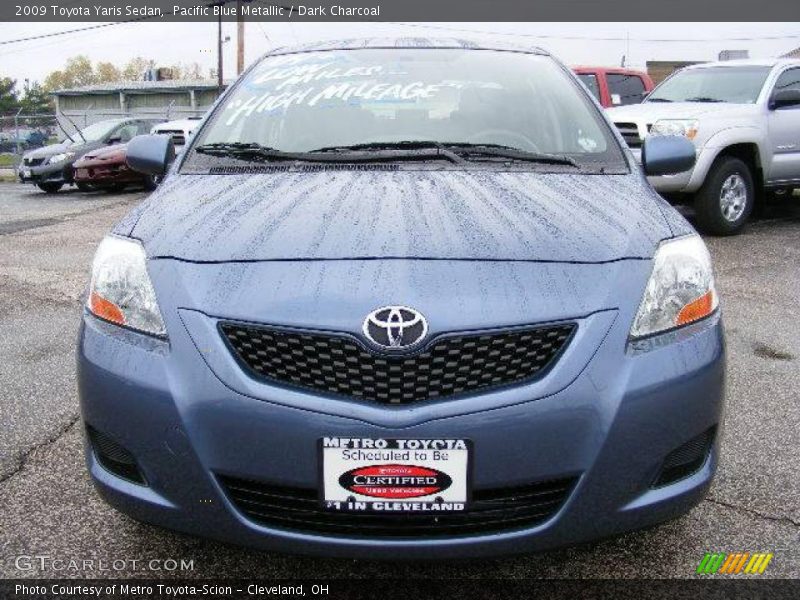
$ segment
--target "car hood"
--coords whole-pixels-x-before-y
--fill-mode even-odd
[[[672,235],[661,201],[639,172],[628,175],[539,174],[530,172],[454,171],[343,171],[319,170],[250,175],[171,175],[151,197],[118,225],[114,232],[141,239],[150,258],[169,257],[198,262],[397,258],[590,262],[603,262],[626,258],[651,258],[659,241]]]
[[[97,160],[101,161],[116,160],[124,160],[126,155],[127,144],[114,144],[116,145],[105,146],[88,152],[81,157],[81,160]]]
[[[48,145],[25,153],[25,158],[44,158],[65,152],[70,148],[70,144],[68,141],[60,143]]]
[[[754,110],[755,105],[743,104],[684,102],[667,103],[659,102],[645,102],[640,104],[635,104],[608,109],[608,113],[613,122],[617,122],[645,120],[652,122],[659,119],[671,119],[698,118],[704,116],[728,116],[740,114],[748,114]]]
[[[31,158],[45,158],[57,154],[65,152],[73,152],[78,157],[90,151],[100,147],[105,147],[102,141],[93,141],[84,143],[80,141],[75,143],[67,141],[61,143],[49,145],[32,151],[25,156]]]

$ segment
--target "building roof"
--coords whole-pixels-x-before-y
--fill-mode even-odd
[[[70,95],[91,95],[123,92],[128,94],[162,92],[183,92],[191,90],[210,90],[217,89],[218,85],[217,80],[213,79],[193,80],[185,80],[177,79],[175,80],[147,81],[143,80],[110,82],[89,85],[73,88],[58,90],[53,95],[65,96]],[[225,81],[224,85],[228,85],[231,81]]]

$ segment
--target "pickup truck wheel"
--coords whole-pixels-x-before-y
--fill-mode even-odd
[[[60,190],[63,185],[62,183],[41,183],[36,185],[41,190],[48,194],[52,194],[56,193]]]
[[[700,229],[709,234],[725,236],[739,234],[752,213],[755,202],[755,193],[752,175],[748,166],[742,161],[733,157],[722,157],[714,163],[703,185],[696,195],[694,204]]]

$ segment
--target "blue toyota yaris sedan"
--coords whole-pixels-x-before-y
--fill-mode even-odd
[[[141,136],[129,143],[131,167],[166,178],[159,189],[115,227],[97,248],[79,340],[78,368],[88,467],[101,496],[133,518],[191,533],[268,549],[336,556],[395,558],[464,557],[546,549],[643,527],[680,515],[701,500],[715,472],[724,390],[723,334],[709,253],[691,226],[650,188],[644,174],[674,174],[692,167],[695,148],[684,138],[650,136],[639,167],[590,94],[566,68],[542,51],[448,41],[402,40],[396,42],[360,41],[274,51],[253,65],[219,100],[178,160],[167,137]]]

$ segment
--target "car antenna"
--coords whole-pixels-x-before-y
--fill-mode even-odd
[[[71,118],[62,111],[60,111],[60,115],[67,119],[70,123],[75,129],[78,134],[82,139],[85,144],[86,140],[80,130]],[[73,142],[75,141],[68,135]]]

